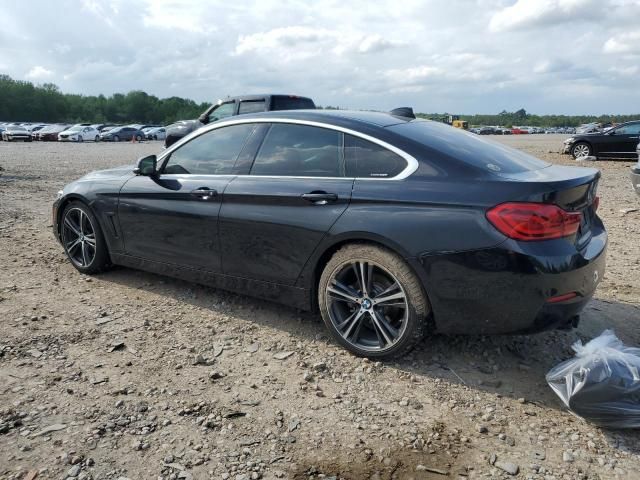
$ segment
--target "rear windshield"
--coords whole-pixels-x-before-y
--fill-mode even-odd
[[[444,154],[489,172],[502,173],[517,173],[545,168],[550,164],[523,152],[488,139],[439,122],[417,120],[392,126],[388,128],[410,139],[425,145]]]
[[[284,96],[272,96],[271,109],[274,110],[283,110],[306,109],[315,109],[315,104],[311,99],[302,97]]]

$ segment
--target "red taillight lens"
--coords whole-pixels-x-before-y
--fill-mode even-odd
[[[548,204],[517,202],[511,202],[498,205],[488,211],[486,215],[489,221],[503,234],[513,239],[526,241],[545,240],[566,237],[576,233],[581,222],[581,213],[568,212],[555,205]]]

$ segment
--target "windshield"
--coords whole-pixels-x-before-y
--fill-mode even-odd
[[[85,127],[79,126],[75,126],[70,128],[69,127],[68,131],[73,132],[82,130]]]
[[[518,173],[548,167],[550,164],[523,152],[465,131],[438,122],[419,120],[387,127],[397,133],[448,156],[489,172],[502,173]]]
[[[20,126],[12,126],[8,127],[9,130],[18,131],[26,131],[26,129],[24,127]]]

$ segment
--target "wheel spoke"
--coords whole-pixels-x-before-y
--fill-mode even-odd
[[[86,243],[94,248],[95,248],[96,244],[95,234],[91,233],[92,234],[85,235],[85,241]]]
[[[387,306],[405,304],[405,296],[397,282],[395,282],[388,287],[382,292],[373,298],[372,301],[374,305],[383,306]],[[399,302],[392,302],[395,300],[403,300]],[[394,292],[399,289],[401,291]]]
[[[362,321],[365,311],[360,309],[349,316],[346,320],[336,327],[342,334],[345,339],[348,339],[355,326],[359,325]]]
[[[80,230],[77,225],[74,225],[69,216],[70,215],[67,215],[64,220],[64,224],[74,232],[77,236],[81,236],[82,234]]]
[[[68,253],[71,254],[74,249],[79,245],[83,243],[82,242],[80,239],[81,238],[76,238],[76,239],[68,243],[67,242],[66,248]]]
[[[386,331],[385,327],[378,314],[374,310],[370,315],[374,328],[379,339],[381,338],[378,334],[381,334],[384,339],[385,344],[392,344],[394,340],[390,337],[390,333]],[[381,341],[380,348],[384,347]]]
[[[89,263],[87,259],[87,255],[85,243],[83,242],[82,241],[81,246],[82,256],[83,266],[87,266]]]
[[[355,273],[359,288],[363,295],[368,296],[371,289],[371,280],[373,273],[373,265],[366,262],[359,261],[351,265]]]
[[[327,290],[331,296],[337,300],[344,301],[351,303],[358,303],[358,297],[356,293],[351,288],[336,280],[333,281],[333,287],[328,287]]]

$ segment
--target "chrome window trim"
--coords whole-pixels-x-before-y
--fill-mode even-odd
[[[332,179],[345,178],[372,181],[370,180],[382,181],[401,180],[405,179],[414,173],[418,169],[419,164],[416,158],[401,149],[381,140],[366,134],[347,128],[322,122],[294,119],[279,118],[263,118],[224,120],[203,127],[189,134],[164,151],[158,160],[158,164],[164,165],[166,159],[175,149],[197,137],[216,129],[234,125],[252,123],[284,123],[310,126],[329,129],[352,135],[374,143],[404,158],[407,163],[407,167],[396,176],[387,178],[381,177],[329,177],[285,176],[255,175],[236,175],[239,176],[244,176],[268,178],[301,178]]]

